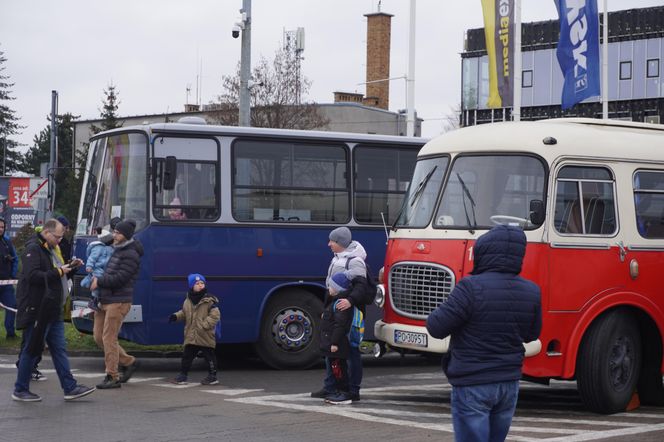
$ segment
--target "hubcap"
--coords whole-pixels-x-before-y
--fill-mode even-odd
[[[634,366],[634,343],[627,337],[624,336],[617,339],[613,345],[609,361],[610,377],[614,388],[618,391],[626,387],[632,377]]]
[[[311,341],[313,332],[313,321],[306,312],[296,307],[289,307],[279,312],[273,319],[272,332],[273,338],[276,344],[285,351],[299,351],[308,346]]]

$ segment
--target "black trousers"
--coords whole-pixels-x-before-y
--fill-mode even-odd
[[[217,364],[215,352],[215,349],[196,345],[184,345],[183,354],[181,364],[181,372],[186,375],[188,374],[194,359],[199,352],[202,353],[208,366],[208,373],[216,376],[217,370]]]
[[[337,392],[349,392],[349,386],[348,365],[346,359],[334,358],[328,357],[327,363],[330,367],[333,375],[335,379],[336,388]]]

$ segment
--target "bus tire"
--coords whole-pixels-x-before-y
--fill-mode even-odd
[[[312,366],[321,360],[319,345],[320,318],[323,307],[322,301],[307,291],[298,289],[292,289],[282,294],[278,295],[269,301],[264,313],[261,323],[259,340],[255,346],[256,353],[266,364],[276,369],[304,369]]]
[[[620,308],[609,312],[596,320],[589,328],[582,342],[577,359],[577,385],[582,400],[586,407],[592,411],[603,414],[610,414],[624,411],[635,391],[641,367],[641,341],[638,327],[632,315]]]

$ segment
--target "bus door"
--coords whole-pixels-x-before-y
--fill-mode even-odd
[[[553,225],[549,232],[550,254],[547,305],[543,305],[543,310],[555,313],[575,313],[581,311],[596,295],[620,289],[624,284],[627,264],[624,259],[626,243],[618,224],[615,174],[610,167],[592,164],[565,164],[555,170],[554,192],[552,204],[553,214]],[[562,343],[567,342],[566,336],[554,338]],[[559,316],[559,320],[574,320],[569,316]],[[572,330],[572,326],[561,329]]]

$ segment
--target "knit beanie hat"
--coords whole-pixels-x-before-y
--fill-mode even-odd
[[[122,221],[116,224],[114,231],[115,230],[120,233],[128,240],[132,238],[135,230],[136,224],[135,220],[128,220]]]
[[[329,283],[330,287],[338,292],[346,290],[350,287],[350,281],[346,275],[342,272],[333,275]]]
[[[333,241],[345,248],[349,246],[352,240],[351,231],[346,227],[340,227],[333,230],[329,235],[329,240]]]
[[[117,217],[113,217],[110,221],[110,230],[113,231],[117,225],[118,223],[122,221],[121,218]]]
[[[68,227],[70,224],[67,218],[66,217],[61,215],[56,218],[64,227]]]
[[[188,284],[190,289],[192,289],[197,282],[202,281],[205,285],[206,281],[206,280],[204,276],[200,274],[196,273],[188,275]]]

